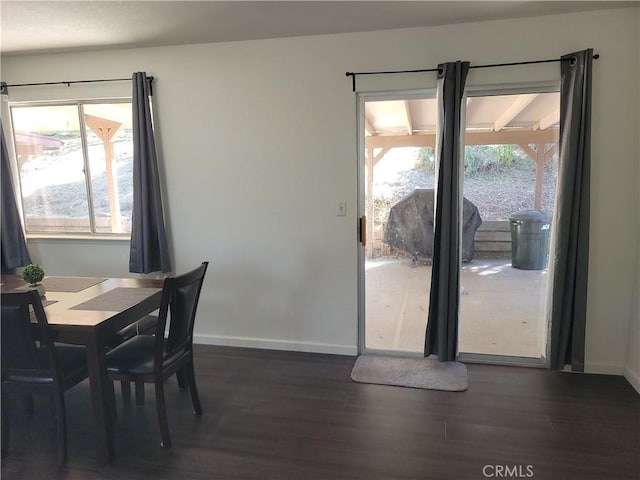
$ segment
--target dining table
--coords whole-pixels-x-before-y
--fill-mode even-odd
[[[86,350],[96,445],[99,457],[106,463],[112,462],[115,458],[114,434],[116,411],[113,383],[109,381],[106,365],[106,356],[110,342],[118,331],[160,308],[163,279],[110,278],[98,277],[53,277],[47,277],[42,281],[46,291],[42,301],[54,342],[82,345],[86,346]],[[20,291],[30,288],[20,276],[1,274],[0,291],[5,292]]]

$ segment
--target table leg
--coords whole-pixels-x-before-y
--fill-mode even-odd
[[[112,401],[114,393],[112,384],[108,379],[106,368],[105,351],[104,346],[93,337],[87,344],[87,357],[91,396],[95,426],[96,430],[95,434],[97,443],[98,453],[102,460],[107,463],[115,459],[114,442],[114,431],[113,420],[114,416]]]

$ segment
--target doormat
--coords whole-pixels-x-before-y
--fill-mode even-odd
[[[356,382],[377,384],[447,391],[465,391],[468,387],[467,369],[464,364],[457,362],[440,362],[436,359],[424,358],[396,357],[375,355],[362,355],[357,358],[351,373],[351,379]]]

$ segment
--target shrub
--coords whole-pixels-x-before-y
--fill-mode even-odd
[[[420,169],[431,173],[435,172],[435,151],[434,147],[421,147],[418,152],[416,159],[416,167]]]
[[[28,264],[24,269],[22,273],[22,278],[30,285],[34,285],[38,284],[38,282],[42,281],[45,276],[44,269],[40,265],[34,264]]]

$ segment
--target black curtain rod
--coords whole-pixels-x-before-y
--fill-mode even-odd
[[[400,74],[401,73],[414,73],[437,72],[441,69],[438,68],[433,68],[429,69],[402,70],[394,71],[361,72],[346,72],[345,75],[352,77],[352,87],[354,93],[356,90],[356,77],[362,75]],[[516,62],[470,66],[469,69],[480,68],[488,68],[510,66],[535,64],[559,62],[564,61],[573,61],[572,58],[560,58],[556,59],[552,59],[531,61]],[[599,54],[594,54],[593,56],[594,60],[599,58]]]
[[[534,64],[549,63],[565,61],[570,61],[574,62],[576,61],[575,57],[567,57],[569,58],[564,58],[543,60],[516,62],[507,63],[491,64],[472,66],[468,67],[471,69],[476,68],[487,68],[509,66],[523,65]],[[599,54],[594,54],[592,59],[599,59]]]
[[[409,73],[417,73],[432,72],[436,72],[440,70],[439,68],[433,68],[429,69],[419,69],[411,70],[389,71],[365,72],[346,72],[346,76],[352,76],[352,89],[354,93],[356,90],[356,77],[363,75],[377,75],[386,74]]]
[[[69,86],[72,84],[93,83],[104,82],[112,82],[131,81],[133,78],[121,78],[119,79],[107,79],[85,80],[66,81],[50,82],[35,83],[13,84],[9,85],[2,83],[1,87],[3,91],[8,88],[13,87],[41,86],[54,85],[64,85]],[[153,81],[154,77],[148,76],[148,81]]]

